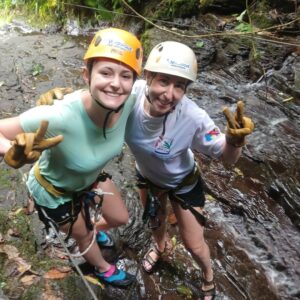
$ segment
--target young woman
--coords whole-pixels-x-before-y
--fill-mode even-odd
[[[166,230],[166,202],[170,198],[184,244],[203,271],[203,282],[201,288],[203,299],[210,300],[215,298],[215,286],[210,259],[210,252],[207,244],[204,239],[204,229],[205,217],[203,213],[205,198],[200,173],[193,154],[199,152],[231,164],[237,161],[241,153],[241,148],[245,143],[245,136],[253,131],[254,126],[251,120],[243,115],[243,103],[239,102],[235,116],[231,115],[226,108],[224,112],[228,122],[226,134],[221,133],[219,129],[205,111],[185,96],[186,89],[190,83],[196,80],[197,72],[197,63],[195,54],[192,49],[181,43],[169,41],[158,44],[153,48],[144,67],[146,80],[137,80],[132,91],[136,96],[137,100],[127,122],[125,139],[135,157],[140,198],[145,208],[144,216],[149,217],[150,225],[153,229],[154,243],[146,254],[142,262],[144,270],[150,273],[164,252],[169,250],[171,243]],[[54,89],[44,96],[43,104],[49,104],[53,103]]]
[[[41,219],[47,226],[50,219],[62,231],[70,234],[76,241],[87,262],[95,267],[95,274],[102,282],[118,286],[127,286],[135,280],[134,276],[116,268],[104,259],[97,244],[93,242],[93,231],[90,227],[91,223],[88,216],[88,209],[84,210],[82,205],[94,200],[99,200],[97,194],[102,191],[112,193],[103,195],[102,214],[102,229],[124,225],[128,220],[128,213],[118,190],[108,174],[99,172],[106,164],[110,160],[121,152],[124,141],[125,124],[134,104],[135,97],[130,95],[135,79],[141,73],[142,53],[142,48],[138,39],[130,33],[120,29],[110,28],[99,31],[92,41],[84,57],[85,67],[83,77],[89,89],[80,90],[68,95],[67,100],[53,106],[39,106],[29,110],[16,117],[0,120],[0,155],[4,156],[6,163],[17,169],[26,163],[31,163],[38,159],[38,163],[31,169],[27,184],[30,195],[34,200]],[[99,236],[100,243],[104,240]],[[39,128],[41,121],[43,125]]]

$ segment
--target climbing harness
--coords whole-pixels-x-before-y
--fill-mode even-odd
[[[46,227],[46,232],[51,227],[52,229],[55,228],[54,232],[59,239],[60,240],[61,238],[65,245],[66,243],[70,237],[72,227],[75,222],[77,218],[77,215],[75,221],[72,220],[70,225],[68,229],[67,235],[64,239],[59,232],[59,223],[54,221],[53,219],[49,217],[44,208],[38,205],[36,205],[37,210],[41,212],[43,218],[41,219],[46,220],[45,224],[48,229]],[[95,189],[89,194],[92,195],[96,195],[100,197],[100,201],[95,207],[95,218],[94,222],[100,221],[99,220],[99,219],[101,215],[101,207],[103,200],[103,196],[109,194],[109,195],[113,195],[113,193],[105,192],[101,190],[103,189]],[[86,227],[91,231],[93,231],[93,237],[88,247],[82,252],[80,252],[75,254],[63,253],[69,256],[75,257],[73,258],[84,256],[90,249],[96,238],[97,233],[92,224],[93,223],[90,223],[91,227]],[[87,218],[85,218],[86,223],[87,225]],[[88,204],[91,202],[87,201],[86,203]],[[88,210],[88,212],[90,218],[90,214]]]
[[[42,186],[52,195],[56,197],[58,197],[71,193],[67,193],[65,190],[58,187],[56,187],[53,185],[48,181],[41,175],[39,165],[37,161],[34,166],[34,174],[36,179],[39,183]]]
[[[170,200],[178,202],[182,207],[184,209],[189,209],[196,218],[201,225],[205,226],[206,220],[205,215],[196,210],[193,206],[176,194],[182,187],[191,185],[195,183],[199,179],[200,175],[200,171],[196,162],[193,170],[189,173],[177,187],[173,189],[162,188],[154,184],[146,178],[138,179],[137,186],[142,189],[148,189],[147,199],[145,207],[143,214],[143,220],[144,224],[148,222],[148,228],[155,229],[161,226],[157,215],[160,205],[159,197],[164,194],[168,194]]]
[[[45,222],[47,233],[49,229],[49,225],[56,227],[56,231],[59,231],[59,225],[70,223],[64,242],[66,243],[70,237],[72,233],[72,228],[78,217],[78,215],[82,207],[86,226],[88,230],[93,231],[93,238],[90,244],[84,252],[72,256],[79,257],[84,255],[88,252],[95,240],[96,236],[96,232],[92,223],[91,218],[90,211],[90,207],[93,206],[95,212],[94,215],[94,222],[98,222],[101,215],[101,210],[104,195],[113,195],[113,193],[108,192],[104,192],[101,188],[97,188],[98,182],[104,182],[107,178],[111,179],[113,177],[111,175],[103,171],[99,174],[94,184],[93,184],[88,188],[82,191],[78,192],[68,192],[61,188],[56,187],[53,185],[40,174],[40,169],[37,162],[34,167],[34,174],[38,182],[51,194],[57,197],[65,195],[72,195],[72,205],[71,214],[69,218],[60,222],[56,222],[48,216],[45,210],[40,206],[36,205],[37,210],[41,213],[39,214]],[[94,197],[99,195],[100,201],[96,202]]]
[[[199,223],[203,226],[205,226],[207,218],[206,215],[206,213],[201,213],[198,211],[191,205],[182,199],[177,195],[174,193],[173,192],[170,198],[172,200],[179,203],[184,210],[189,209],[191,212],[195,217]]]
[[[157,213],[160,207],[160,203],[158,195],[157,197],[149,188],[147,195],[147,199],[145,208],[143,214],[142,218],[144,222],[144,225],[148,220],[148,227],[153,230],[160,227],[160,221],[157,215]]]

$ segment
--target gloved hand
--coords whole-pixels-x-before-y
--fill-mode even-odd
[[[8,150],[4,156],[5,163],[16,169],[21,167],[25,164],[34,162],[38,160],[43,150],[53,147],[60,143],[63,139],[63,135],[59,135],[52,138],[44,139],[44,136],[47,130],[48,126],[48,121],[42,121],[40,126],[35,133],[22,133],[17,135],[14,141],[12,141],[12,147]]]
[[[43,105],[53,105],[54,100],[56,99],[60,100],[63,99],[64,95],[69,93],[73,92],[73,89],[71,87],[61,88],[57,88],[59,87],[55,88],[54,88],[43,94],[40,97],[36,102],[36,106]]]
[[[229,111],[228,107],[223,108],[223,112],[227,120],[226,135],[226,139],[227,143],[236,147],[241,147],[245,145],[246,144],[245,137],[253,132],[254,126],[254,124],[250,118],[244,116],[244,102],[242,101],[238,101],[236,111],[234,115]]]

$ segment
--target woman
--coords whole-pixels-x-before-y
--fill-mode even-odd
[[[95,267],[95,274],[102,282],[121,287],[127,286],[135,280],[134,276],[119,269],[114,265],[109,264],[103,257],[97,244],[93,242],[93,231],[90,227],[91,223],[88,216],[88,209],[84,210],[82,205],[94,200],[98,200],[102,190],[111,193],[103,195],[102,214],[102,229],[124,225],[128,220],[128,212],[115,185],[108,174],[102,173],[99,177],[99,172],[106,164],[110,160],[121,152],[124,140],[125,125],[129,114],[134,104],[135,97],[130,95],[135,80],[141,71],[142,55],[142,48],[138,39],[129,32],[114,28],[99,30],[92,41],[84,57],[85,66],[83,77],[88,86],[87,90],[79,90],[69,95],[66,100],[55,106],[40,106],[29,110],[16,117],[0,120],[0,153],[8,164],[16,168],[20,167],[26,163],[31,163],[39,158],[38,163],[31,169],[27,184],[29,192],[34,201],[42,221],[48,226],[49,219],[57,225],[60,230],[71,235],[76,241],[87,262]],[[44,135],[49,138],[44,140]]]
[[[161,43],[154,47],[149,56],[144,69],[146,81],[138,80],[132,90],[137,96],[137,101],[127,123],[125,139],[135,158],[137,171],[140,198],[146,210],[144,216],[150,216],[150,225],[153,229],[152,234],[155,242],[146,254],[142,262],[142,266],[146,272],[151,272],[159,259],[165,251],[169,250],[171,243],[166,230],[166,204],[169,197],[178,222],[179,230],[185,246],[202,269],[203,275],[202,294],[204,299],[213,299],[215,295],[215,288],[210,258],[210,251],[204,239],[204,221],[203,210],[205,199],[200,174],[197,169],[193,152],[199,152],[222,160],[227,163],[235,163],[241,154],[241,147],[245,142],[245,136],[253,131],[253,122],[248,118],[242,116],[242,103],[238,103],[238,124],[232,119],[226,135],[222,134],[206,112],[185,96],[186,89],[190,83],[196,80],[197,72],[197,63],[195,53],[184,44],[169,41]],[[153,210],[154,206],[158,207],[157,211]]]

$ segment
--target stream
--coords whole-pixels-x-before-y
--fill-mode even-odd
[[[300,299],[300,159],[300,46],[299,39],[286,37],[288,44],[274,43],[265,39],[255,41],[261,56],[262,69],[249,60],[249,39],[232,37],[225,39],[204,39],[205,48],[197,48],[193,40],[186,41],[197,53],[200,70],[197,81],[189,90],[189,95],[200,107],[204,108],[221,128],[225,129],[225,119],[221,112],[223,105],[234,109],[239,98],[245,100],[245,114],[250,116],[255,124],[255,129],[243,151],[242,157],[233,168],[227,168],[217,161],[204,156],[199,160],[206,186],[207,198],[206,209],[210,215],[205,234],[210,247],[218,294],[216,299],[232,300],[249,299],[257,300]],[[92,30],[78,34],[71,30],[65,33],[31,28],[24,23],[15,21],[0,27],[0,94],[1,118],[15,115],[35,105],[38,95],[53,87],[71,86],[76,89],[85,86],[81,76],[82,58],[88,42],[93,34]],[[112,233],[118,241],[120,262],[138,277],[138,284],[128,291],[121,291],[111,288],[105,290],[95,287],[96,294],[102,299],[197,299],[197,289],[201,272],[182,245],[176,225],[169,224],[169,231],[176,241],[176,247],[172,256],[161,263],[159,270],[151,275],[144,274],[139,266],[140,260],[149,243],[149,231],[143,229],[141,208],[134,185],[134,159],[125,145],[123,153],[108,164],[107,168],[120,188],[130,212],[130,223]],[[7,194],[12,192],[0,187],[0,207],[10,207]],[[154,28],[152,44],[174,37],[160,32]],[[88,299],[88,295],[76,296],[73,292],[61,299]],[[24,193],[17,193],[20,203],[24,202]],[[0,163],[0,168],[5,169],[4,163]],[[78,288],[85,289],[80,282]]]

